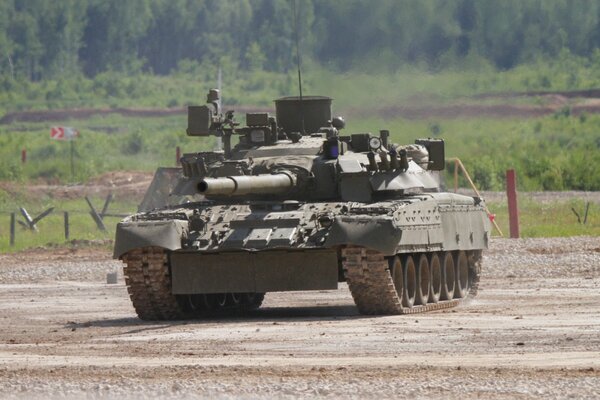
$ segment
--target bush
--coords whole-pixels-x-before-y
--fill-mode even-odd
[[[23,179],[24,177],[22,164],[17,161],[12,161],[7,163],[3,163],[3,166],[0,170],[0,180],[6,180],[19,181]]]
[[[144,146],[144,138],[139,132],[135,132],[129,136],[126,140],[125,144],[121,147],[121,152],[126,155],[135,155],[139,153],[143,150]]]
[[[486,156],[477,159],[477,161],[470,163],[468,167],[466,166],[467,170],[469,171],[473,181],[479,190],[501,190],[501,186],[497,179],[498,174],[497,171],[497,167],[495,163],[491,158]]]

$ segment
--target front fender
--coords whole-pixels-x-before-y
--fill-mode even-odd
[[[170,250],[176,250],[182,248],[182,238],[187,237],[188,227],[188,222],[181,220],[164,220],[160,221],[140,221],[122,222],[117,225],[113,258],[119,258],[131,249],[152,246],[161,247]]]
[[[392,255],[396,253],[396,248],[401,239],[402,231],[394,226],[393,220],[387,217],[379,218],[360,216],[337,216],[334,220],[324,247],[332,247],[338,245],[353,245],[360,246],[376,250],[387,255]]]

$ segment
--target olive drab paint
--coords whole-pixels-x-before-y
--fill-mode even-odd
[[[245,127],[237,123],[233,111],[221,112],[219,91],[211,90],[206,105],[189,107],[187,134],[193,136],[217,136],[223,140],[223,151],[185,153],[180,157],[181,167],[161,180],[157,177],[150,191],[162,190],[169,195],[154,196],[149,192],[144,210],[123,220],[117,227],[114,256],[124,261],[130,296],[138,315],[144,319],[170,319],[204,316],[232,309],[247,310],[259,307],[265,293],[275,291],[336,289],[339,282],[347,282],[360,312],[370,314],[405,314],[451,307],[476,290],[482,251],[488,247],[490,225],[482,199],[444,192],[439,172],[445,168],[444,140],[423,138],[408,146],[390,143],[388,130],[381,130],[380,136],[369,133],[344,133],[344,118],[333,116],[330,98],[321,96],[287,97],[275,101],[276,117],[265,113],[248,113]]]

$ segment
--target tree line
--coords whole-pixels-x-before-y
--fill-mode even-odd
[[[222,65],[245,70],[260,69],[283,72],[295,66],[293,0],[3,0],[0,4],[0,75],[36,81],[80,74],[91,77],[106,71],[116,71],[129,73],[146,72],[163,75],[191,65]],[[498,69],[509,69],[523,63],[554,57],[564,52],[590,58],[600,46],[600,2],[593,0],[345,0],[296,0],[299,33],[303,57],[339,70],[366,68],[393,70],[405,65],[414,65],[435,69],[482,61]]]

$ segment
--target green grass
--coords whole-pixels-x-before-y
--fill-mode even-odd
[[[357,68],[344,72],[327,69],[312,62],[305,62],[303,74],[304,94],[332,95],[340,109],[361,107],[369,109],[380,105],[409,104],[438,104],[483,93],[588,89],[600,86],[600,77],[597,62],[567,54],[561,59],[543,60],[504,71],[498,71],[486,63],[476,62],[434,72],[429,71],[425,68],[405,66],[391,72],[373,72],[368,69],[361,70]],[[217,69],[215,65],[176,72],[168,76],[141,74],[131,76],[115,72],[104,72],[91,79],[77,74],[68,79],[48,80],[40,82],[16,81],[6,77],[0,78],[0,115],[6,112],[19,110],[94,107],[176,107],[188,104],[203,104],[208,89],[216,86]],[[223,72],[222,96],[225,105],[233,106],[238,104],[264,106],[272,105],[273,98],[297,93],[295,70],[284,73],[260,71],[248,71],[226,68]]]
[[[370,132],[377,133],[381,128],[390,130],[392,143],[411,143],[418,137],[440,137],[445,139],[447,157],[460,157],[471,173],[479,188],[486,190],[503,190],[505,169],[517,169],[519,190],[600,190],[600,143],[600,115],[575,116],[563,115],[526,119],[494,119],[490,118],[417,120],[369,118],[346,116],[348,126],[342,133]],[[17,123],[0,127],[0,180],[26,181],[40,179],[52,182],[81,182],[108,171],[123,170],[141,170],[152,171],[159,166],[175,166],[175,147],[180,146],[183,152],[194,152],[214,149],[215,138],[193,138],[185,135],[186,116],[182,115],[159,118],[130,118],[117,115],[97,116],[85,121],[66,121],[54,123],[74,126],[80,130],[81,136],[75,142],[75,177],[70,177],[70,144],[49,139],[49,123]],[[22,165],[20,158],[22,148],[28,151],[28,162]]]
[[[186,119],[185,115],[160,118],[129,118],[118,115],[111,115],[105,117],[97,116],[85,121],[68,121],[56,122],[51,125],[71,125],[80,131],[80,137],[75,140],[75,177],[71,178],[70,159],[70,143],[52,140],[49,136],[50,124],[44,123],[17,123],[6,126],[0,126],[0,154],[2,158],[0,176],[0,180],[20,180],[43,179],[49,181],[72,182],[80,182],[108,171],[123,170],[140,170],[153,171],[158,166],[175,166],[176,147],[180,146],[184,151],[192,152],[209,149],[214,146],[215,138],[192,138],[185,135]],[[27,164],[22,164],[20,160],[21,149],[27,149]],[[106,134],[106,130],[114,132]]]
[[[600,87],[600,76],[597,64],[560,60],[522,66],[506,71],[497,71],[483,64],[460,70],[447,69],[433,74],[411,68],[378,75],[357,71],[342,74],[307,63],[305,71],[305,94],[324,94],[334,98],[334,113],[346,116],[347,128],[342,134],[390,129],[392,142],[412,143],[415,138],[436,136],[446,139],[446,156],[461,158],[480,189],[503,190],[505,169],[516,168],[519,190],[600,190],[600,115],[574,116],[567,112],[541,118],[517,119],[498,119],[490,118],[409,120],[397,117],[382,119],[374,113],[378,108],[402,105],[437,105],[457,102],[494,104],[505,101],[520,104],[537,104],[545,101],[538,98],[476,100],[470,96],[483,93],[534,90],[567,90]],[[175,166],[175,146],[180,146],[185,153],[214,149],[215,138],[190,138],[185,135],[187,119],[184,115],[159,118],[133,118],[114,115],[92,117],[87,120],[70,120],[47,123],[15,123],[0,126],[0,179],[25,183],[38,180],[55,183],[83,182],[105,172],[119,170],[154,170],[159,166]],[[0,81],[0,113],[19,110],[79,107],[178,107],[188,104],[203,104],[207,88],[215,86],[216,71],[202,70],[168,76],[142,75],[131,77],[115,73],[102,74],[93,79],[74,77],[68,80],[27,83]],[[9,251],[55,243],[65,244],[61,211],[71,211],[71,239],[112,239],[118,218],[107,218],[108,233],[98,232],[83,201],[58,201],[48,198],[32,200],[26,193],[15,197],[0,189],[0,251]],[[521,233],[525,237],[587,235],[600,235],[598,204],[592,205],[588,225],[579,225],[570,207],[583,210],[581,203],[538,204],[521,200]],[[224,71],[222,94],[226,110],[239,104],[271,107],[273,98],[296,93],[295,75],[257,72]],[[40,233],[34,233],[17,228],[16,247],[8,248],[9,212],[18,211],[18,205],[24,205],[33,213],[55,205],[57,211],[39,223]],[[75,177],[70,176],[69,143],[52,141],[49,137],[49,128],[54,125],[74,126],[82,133],[75,143]],[[491,203],[490,207],[504,231],[508,232],[505,205]],[[132,201],[113,204],[111,210],[129,212],[137,208]],[[26,165],[19,162],[22,148],[29,152]],[[461,177],[461,186],[468,186]]]
[[[490,118],[409,120],[395,117],[384,119],[375,115],[380,108],[402,105],[437,105],[449,102],[494,103],[500,99],[474,99],[468,96],[482,93],[533,90],[581,89],[600,86],[600,78],[596,65],[575,58],[520,66],[508,71],[497,71],[485,65],[473,65],[464,70],[449,69],[435,73],[424,72],[412,67],[384,74],[372,74],[359,71],[339,74],[307,62],[305,74],[305,93],[331,95],[334,99],[334,114],[344,114],[348,123],[345,133],[390,130],[395,143],[411,143],[416,137],[443,137],[447,144],[447,155],[461,158],[481,189],[502,190],[504,171],[508,168],[518,169],[520,190],[600,190],[600,143],[600,116],[592,115],[573,116],[567,111],[543,118],[516,119]],[[130,169],[153,170],[159,165],[170,166],[174,164],[175,147],[180,146],[186,153],[214,148],[215,138],[190,138],[185,135],[186,119],[185,115],[160,118],[128,118],[115,114],[95,117],[86,120],[58,121],[50,123],[16,123],[0,126],[0,180],[26,181],[36,179],[65,182],[83,181],[107,171]],[[166,76],[142,75],[132,77],[114,73],[104,73],[92,79],[77,77],[68,80],[31,83],[0,82],[0,111],[70,107],[165,107],[203,103],[206,90],[213,85],[216,71],[198,70]],[[238,104],[272,106],[273,98],[296,93],[294,75],[226,70],[223,75],[223,98],[226,110]],[[82,133],[75,146],[75,176],[71,177],[69,161],[69,144],[49,140],[49,130],[52,125],[74,126]],[[535,98],[502,99],[514,104],[544,102]],[[25,165],[20,164],[20,151],[27,148],[29,162]],[[244,121],[243,115],[238,115],[238,121]]]
[[[86,203],[82,200],[59,201],[47,199],[24,200],[4,202],[0,211],[0,253],[12,252],[34,247],[69,246],[71,242],[64,239],[63,211],[70,211],[70,240],[114,240],[115,227],[120,218],[106,217],[105,221],[107,232],[99,231],[89,213]],[[521,196],[519,200],[521,237],[562,237],[583,235],[600,236],[600,204],[591,203],[586,225],[580,224],[570,208],[575,208],[583,218],[585,203],[581,200],[576,200],[546,203],[538,203]],[[15,212],[17,219],[23,219],[18,211],[18,205],[24,205],[31,214],[36,214],[52,206],[57,207],[53,213],[38,223],[39,232],[34,232],[17,225],[15,247],[9,247],[9,234],[10,212]],[[489,210],[496,215],[496,221],[506,237],[509,235],[507,203],[488,203]],[[112,204],[109,210],[114,213],[132,213],[138,208],[134,201],[125,201],[121,200]],[[92,197],[92,202],[99,208],[104,199]],[[494,230],[493,235],[499,235]]]
[[[501,190],[506,168],[517,168],[520,190],[600,190],[600,141],[600,115],[571,116],[568,111],[543,118],[517,119],[497,119],[489,118],[408,120],[394,117],[385,119],[375,116],[378,109],[402,105],[438,105],[450,102],[495,103],[498,99],[481,100],[468,97],[483,93],[534,90],[558,90],[600,87],[600,78],[596,64],[574,57],[525,65],[506,71],[497,71],[485,64],[468,65],[459,70],[450,68],[434,73],[408,67],[393,72],[374,74],[354,70],[347,73],[330,71],[309,62],[305,67],[305,93],[331,95],[334,99],[334,113],[344,115],[349,123],[344,133],[390,130],[395,143],[412,143],[415,138],[435,136],[445,138],[447,145],[447,155],[461,158],[481,189]],[[62,182],[83,181],[107,171],[130,169],[153,170],[158,166],[174,165],[175,146],[180,146],[186,152],[214,149],[215,138],[190,138],[185,135],[186,119],[185,115],[160,118],[128,118],[115,115],[93,117],[88,120],[70,120],[47,123],[16,123],[0,126],[0,180],[25,181],[39,179]],[[76,76],[67,80],[35,82],[16,82],[4,79],[0,84],[0,112],[27,109],[75,107],[169,107],[203,103],[207,89],[215,86],[216,70],[200,69],[164,76],[144,74],[131,76],[115,73],[103,73],[92,79]],[[272,106],[272,98],[296,93],[294,74],[224,70],[222,95],[226,110],[239,105]],[[82,133],[75,146],[75,177],[70,177],[69,144],[49,140],[49,130],[52,125],[74,126]],[[515,104],[544,102],[535,98],[501,100]],[[29,162],[23,166],[20,162],[20,151],[27,148]],[[243,115],[238,115],[238,121],[243,121]]]
[[[89,209],[85,200],[59,200],[46,198],[36,199],[27,199],[22,198],[3,201],[0,213],[0,252],[11,252],[33,247],[48,246],[68,246],[70,241],[65,240],[64,221],[64,211],[69,211],[70,240],[101,240],[114,239],[116,225],[121,219],[117,217],[105,217],[104,222],[108,231],[104,232],[99,230],[89,213]],[[24,206],[32,217],[51,207],[55,207],[54,212],[43,219],[37,225],[38,231],[32,231],[23,227],[17,222],[15,236],[15,247],[10,247],[10,213],[14,211],[17,220],[25,221],[18,210],[20,206]],[[112,203],[109,208],[110,213],[129,214],[137,211],[137,204],[133,201],[120,200]],[[98,211],[105,199],[95,197],[90,198]]]
[[[600,133],[600,115],[586,115],[582,117],[557,115],[540,118],[522,119],[496,119],[490,118],[418,120],[395,119],[383,120],[374,118],[362,119],[349,118],[347,131],[358,132],[377,132],[381,129],[390,129],[392,141],[398,143],[412,143],[417,137],[442,137],[446,142],[446,157],[457,157],[462,160],[479,188],[483,190],[503,190],[505,170],[513,168],[517,171],[519,189],[525,191],[548,190],[600,190]],[[461,179],[461,186],[467,186],[467,182]]]
[[[576,199],[568,201],[559,201],[547,203],[541,203],[519,196],[519,220],[521,237],[563,237],[587,235],[592,236],[600,236],[600,204],[590,203],[587,224],[578,223],[577,218],[570,208],[574,208],[580,215],[582,220],[585,207],[585,201]],[[496,221],[505,236],[509,238],[508,207],[504,201],[503,203],[489,203],[488,207],[491,213],[496,215]],[[494,235],[499,234],[494,231]]]

